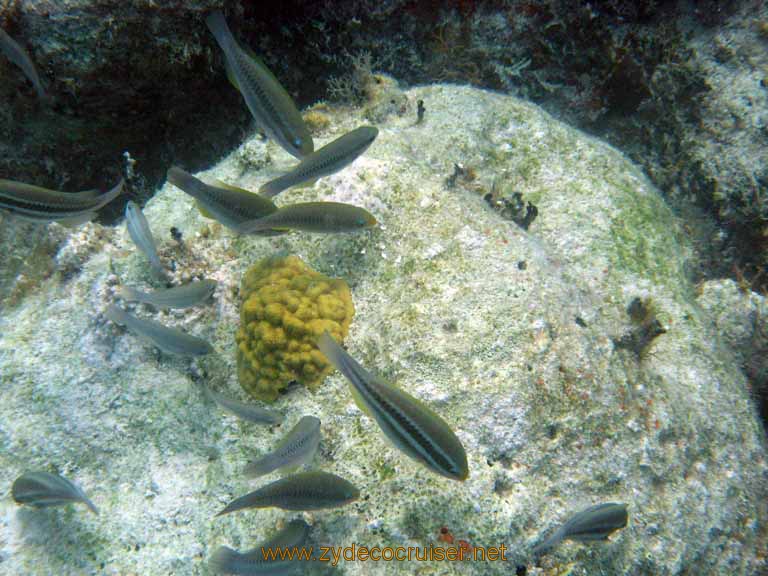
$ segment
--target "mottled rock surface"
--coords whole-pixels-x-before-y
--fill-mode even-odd
[[[440,85],[406,91],[410,103],[423,98],[428,111],[422,126],[411,116],[393,116],[379,125],[380,135],[365,155],[341,172],[304,189],[285,191],[279,203],[316,199],[352,202],[372,212],[382,225],[370,233],[339,236],[290,235],[268,239],[238,236],[201,217],[190,198],[166,184],[144,210],[176,281],[200,275],[220,281],[213,306],[169,313],[139,312],[211,340],[218,354],[196,362],[165,356],[103,319],[117,283],[145,286],[154,282],[144,257],[134,249],[123,226],[112,233],[93,223],[74,232],[64,262],[83,260],[71,275],[54,275],[0,318],[0,566],[7,574],[208,574],[206,559],[217,544],[249,549],[292,514],[270,509],[212,518],[227,501],[265,483],[243,479],[244,463],[272,448],[284,431],[239,422],[204,399],[195,382],[243,399],[235,373],[236,292],[242,272],[256,260],[282,250],[300,255],[314,269],[349,282],[357,312],[346,345],[358,361],[427,402],[451,424],[467,450],[471,477],[462,484],[436,476],[391,448],[371,420],[357,409],[340,374],[332,375],[315,395],[295,387],[275,403],[289,426],[306,413],[321,418],[323,439],[315,465],[349,479],[361,489],[361,500],[344,508],[307,514],[315,544],[342,546],[441,546],[440,527],[475,546],[508,546],[508,563],[341,562],[343,574],[509,574],[525,563],[529,574],[756,574],[765,569],[767,506],[765,439],[744,377],[684,272],[691,251],[665,203],[642,173],[613,148],[556,121],[533,105],[489,92]],[[630,525],[599,546],[566,543],[535,564],[528,554],[542,531],[553,528],[574,511],[605,500],[629,504]],[[9,498],[10,483],[22,470],[54,468],[81,484],[103,513],[97,517],[76,508],[39,511],[18,508]],[[295,161],[273,144],[251,139],[206,175],[253,190]],[[637,297],[651,302],[666,332],[637,350],[618,349],[614,343],[635,329],[626,308]],[[527,232],[505,219],[483,197],[491,191],[520,195],[539,209]],[[359,111],[333,111],[325,142],[364,122]],[[462,163],[464,175],[451,179],[455,163]],[[171,226],[182,233],[181,243],[170,238]]]

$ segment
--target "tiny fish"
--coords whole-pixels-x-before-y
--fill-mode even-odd
[[[277,211],[277,206],[270,200],[260,195],[246,190],[221,183],[217,186],[207,184],[176,166],[172,166],[167,173],[168,181],[195,199],[205,216],[210,216],[229,228],[235,230],[244,222],[261,218]],[[264,231],[270,236],[284,232]]]
[[[55,221],[61,224],[72,225],[83,223],[91,220],[96,216],[96,212],[105,205],[113,200],[122,192],[124,183],[122,179],[110,190],[101,194],[97,190],[69,193],[52,190],[16,181],[0,179],[0,207],[23,219],[41,222]]]
[[[267,135],[294,157],[301,158],[309,154],[315,149],[310,133],[292,99],[276,78],[258,58],[242,49],[234,39],[221,12],[216,11],[207,16],[206,23],[224,53],[228,76],[241,93],[254,118]]]
[[[251,404],[246,404],[216,393],[210,390],[207,386],[203,385],[203,392],[208,398],[223,408],[231,412],[240,418],[258,424],[272,425],[281,423],[283,419],[283,415],[273,411],[267,410]]]
[[[328,333],[324,332],[318,340],[319,349],[333,366],[349,380],[354,398],[360,408],[374,418],[384,433],[396,447],[434,472],[449,478],[462,481],[469,475],[466,453],[460,441],[442,418],[418,399],[389,384],[367,371],[350,356]]]
[[[318,448],[321,437],[320,428],[321,423],[319,419],[313,416],[303,416],[295,426],[285,436],[272,452],[259,459],[248,464],[245,469],[247,476],[256,477],[267,474],[275,470],[300,466],[312,460]]]
[[[273,197],[285,189],[335,173],[354,161],[359,156],[372,144],[378,134],[378,129],[371,126],[362,126],[340,137],[307,156],[294,168],[289,172],[263,185],[258,192],[264,196]]]
[[[556,546],[564,539],[570,539],[582,542],[592,541],[607,540],[611,533],[625,527],[628,521],[627,505],[623,503],[615,503],[611,502],[591,506],[575,514],[558,528],[550,537],[533,549],[533,554],[538,554]]]
[[[331,473],[319,471],[310,471],[287,476],[271,483],[259,489],[234,500],[223,509],[217,516],[248,508],[258,508],[275,507],[283,509],[296,511],[324,509],[338,507],[349,503],[359,498],[359,490],[348,481]]]
[[[139,302],[163,309],[171,308],[178,309],[195,306],[208,300],[214,292],[217,285],[216,281],[210,280],[197,281],[188,284],[167,289],[159,290],[147,293],[128,286],[120,286],[117,290],[117,295],[124,300],[131,302]]]
[[[165,326],[153,320],[140,319],[112,303],[104,313],[108,319],[120,325],[126,326],[131,332],[156,346],[165,352],[176,355],[193,356],[205,355],[214,352],[213,347],[206,341],[176,329]]]
[[[329,233],[352,232],[375,226],[377,222],[373,215],[361,208],[348,204],[333,202],[308,202],[293,204],[280,208],[275,212],[261,219],[245,222],[238,227],[238,231],[242,233],[251,233],[269,229],[288,229],[319,233]]]
[[[126,205],[125,215],[126,219],[126,225],[130,236],[135,244],[147,257],[153,270],[162,278],[166,277],[166,272],[160,260],[152,233],[147,220],[139,206],[131,200]]]
[[[98,515],[98,509],[79,487],[67,479],[59,475],[46,472],[27,472],[16,479],[12,486],[12,497],[18,504],[26,504],[39,508],[62,505],[74,502],[82,502],[94,513]]]
[[[32,84],[36,91],[39,99],[44,101],[48,99],[35,67],[27,52],[12,38],[0,27],[0,49],[6,56],[10,60],[20,68]]]
[[[301,563],[300,559],[269,559],[264,557],[265,550],[271,550],[275,553],[279,550],[288,549],[292,551],[303,547],[309,535],[310,527],[306,522],[300,519],[294,519],[288,525],[272,537],[247,552],[240,553],[226,546],[220,546],[213,554],[209,562],[209,567],[212,571],[224,574],[276,576],[288,575],[295,572]]]

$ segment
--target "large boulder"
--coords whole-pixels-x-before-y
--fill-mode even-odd
[[[270,480],[247,481],[241,472],[246,461],[269,450],[304,413],[321,418],[323,438],[315,466],[350,479],[361,491],[360,500],[343,508],[306,514],[317,546],[449,546],[441,528],[474,547],[507,545],[507,562],[341,562],[341,574],[510,574],[523,564],[533,574],[672,574],[755,574],[766,568],[766,439],[735,356],[719,338],[712,316],[700,306],[684,270],[691,251],[673,215],[644,175],[615,149],[557,121],[533,105],[509,97],[464,87],[436,85],[406,91],[411,111],[422,98],[427,110],[422,124],[411,114],[383,120],[377,141],[354,164],[308,188],[283,192],[276,201],[333,200],[358,204],[373,213],[382,225],[370,233],[330,236],[295,234],[271,238],[238,236],[201,216],[192,200],[170,184],[163,187],[144,210],[176,282],[202,276],[219,281],[214,305],[169,313],[137,312],[209,339],[218,353],[198,361],[167,357],[104,319],[103,310],[113,299],[116,284],[152,285],[153,275],[124,230],[89,224],[65,236],[58,258],[71,267],[69,275],[54,274],[0,317],[0,487],[28,469],[56,469],[81,484],[102,511],[98,518],[79,508],[37,511],[18,507],[8,498],[0,502],[0,565],[7,574],[209,574],[206,561],[216,545],[250,548],[295,514],[269,508],[213,518],[226,502]],[[237,382],[234,339],[240,276],[254,261],[281,251],[297,254],[318,271],[349,282],[356,310],[346,347],[363,365],[422,399],[449,422],[467,450],[471,476],[463,484],[438,476],[396,451],[354,403],[344,379],[335,372],[315,394],[294,386],[274,406],[286,414],[286,425],[273,430],[238,421],[207,401],[197,385],[201,381],[220,392],[246,399]],[[604,544],[565,543],[536,562],[529,553],[542,534],[587,505],[608,501],[626,502],[631,522]],[[296,161],[272,143],[250,139],[206,175],[252,190]],[[364,122],[358,111],[329,109],[330,126],[319,145]]]

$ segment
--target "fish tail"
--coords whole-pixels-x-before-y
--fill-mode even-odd
[[[229,46],[232,37],[225,18],[221,11],[214,11],[207,16],[205,20],[207,26],[216,39],[222,49],[226,50],[225,47]]]
[[[126,311],[114,304],[111,304],[106,310],[104,314],[108,319],[117,324],[122,325],[126,324],[127,315]]]
[[[99,201],[97,203],[92,209],[94,211],[98,210],[116,198],[122,193],[124,189],[124,185],[125,181],[121,178],[115,186],[111,189],[98,197]]]
[[[241,554],[226,546],[219,546],[214,552],[210,558],[209,563],[209,568],[212,572],[217,573],[229,574],[232,573],[233,566],[235,566],[241,558]]]
[[[99,515],[99,511],[98,509],[92,501],[87,497],[83,495],[83,502],[95,515]]]
[[[541,554],[554,547],[558,545],[564,538],[564,530],[560,527],[549,537],[545,540],[536,546],[532,550],[532,554],[537,555]]]
[[[186,193],[198,199],[202,196],[202,182],[187,172],[176,166],[171,166],[167,172],[167,180],[172,184]]]

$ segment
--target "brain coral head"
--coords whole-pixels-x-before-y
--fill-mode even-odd
[[[272,402],[291,381],[297,381],[315,391],[332,369],[316,346],[317,337],[326,330],[339,342],[346,336],[354,314],[354,308],[349,287],[343,280],[330,278],[309,268],[299,257],[292,256],[266,258],[249,268],[243,279],[241,289],[240,326],[236,334],[238,375],[241,386],[252,395],[261,400]]]

